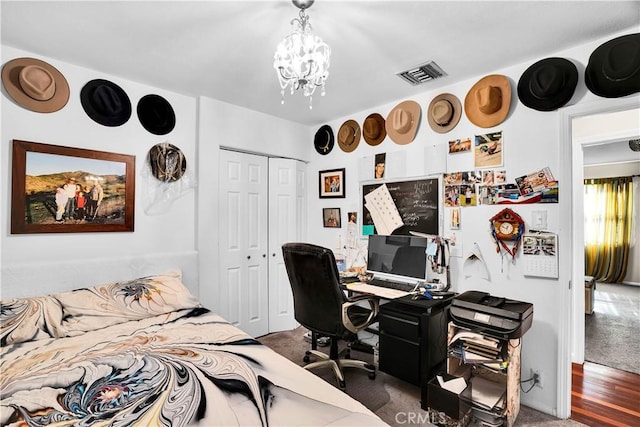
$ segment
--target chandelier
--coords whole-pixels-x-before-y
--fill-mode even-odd
[[[309,18],[304,11],[313,4],[315,0],[292,0],[295,6],[300,9],[299,18],[294,18],[291,22],[291,32],[278,45],[275,53],[273,66],[276,70],[281,89],[281,103],[284,104],[285,91],[288,87],[292,96],[295,91],[302,89],[305,97],[309,97],[309,108],[312,109],[312,96],[317,87],[321,87],[321,96],[325,96],[325,84],[329,70],[331,49],[322,39],[311,32],[312,28],[309,22]]]

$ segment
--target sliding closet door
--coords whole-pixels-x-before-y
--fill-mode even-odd
[[[220,270],[219,274],[220,298],[220,315],[255,338],[269,332],[268,294],[267,221],[268,191],[268,162],[266,157],[225,150],[221,150],[219,174],[220,196],[219,218],[212,218],[213,221],[219,221],[219,236],[211,236],[219,239],[220,251]]]
[[[306,174],[306,165],[302,162],[290,159],[272,158],[269,161],[269,291],[269,332],[274,332],[292,329],[298,325],[294,317],[292,293],[283,259],[281,246],[287,242],[303,241],[306,230]]]

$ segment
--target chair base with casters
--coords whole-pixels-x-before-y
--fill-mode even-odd
[[[343,370],[345,368],[358,368],[367,371],[369,379],[375,379],[376,375],[376,370],[374,365],[360,360],[354,360],[350,359],[350,348],[345,348],[340,351],[338,349],[338,339],[334,337],[330,339],[330,349],[329,354],[319,351],[312,345],[312,349],[306,351],[303,361],[308,364],[303,367],[308,370],[321,367],[331,367],[335,375],[338,382],[338,386],[343,390],[346,386]],[[320,359],[311,363],[311,356]],[[312,344],[315,339],[315,333],[312,332]]]

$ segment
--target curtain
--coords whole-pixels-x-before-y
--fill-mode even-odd
[[[614,178],[587,179],[584,181],[585,203],[585,225],[584,229],[585,243],[585,274],[594,277],[597,281],[609,283],[620,283],[625,277],[627,270],[630,243],[632,236],[633,199],[632,177],[618,177]]]

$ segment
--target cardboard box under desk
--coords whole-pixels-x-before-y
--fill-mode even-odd
[[[428,383],[428,407],[432,409],[444,413],[453,419],[458,420],[462,420],[471,409],[471,383],[467,379],[467,386],[459,395],[445,389],[441,388],[436,375]],[[443,380],[447,381],[457,377],[446,373],[441,373]]]

